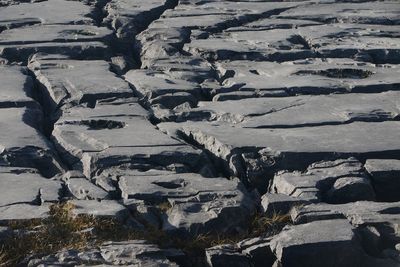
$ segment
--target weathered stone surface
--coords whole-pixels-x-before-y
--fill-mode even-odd
[[[119,180],[119,187],[124,198],[143,200],[148,203],[157,204],[168,202],[171,204],[171,208],[166,212],[166,216],[163,221],[163,229],[168,231],[194,235],[210,232],[229,232],[234,231],[239,227],[245,227],[248,219],[254,210],[255,204],[246,191],[243,185],[239,182],[235,180],[231,181],[224,178],[206,178],[196,174],[190,173],[180,173],[176,174],[169,172],[149,171],[144,173],[136,172],[132,172],[121,176]]]
[[[139,95],[149,106],[157,104],[160,104],[167,108],[171,109],[183,103],[188,102],[192,106],[198,103],[194,95],[200,95],[201,88],[196,83],[192,82],[175,79],[167,74],[160,72],[144,70],[132,70],[125,74],[125,78],[133,87],[133,88]]]
[[[377,196],[378,200],[389,201],[400,201],[399,189],[400,190],[400,160],[388,160],[370,159],[366,161],[365,166],[364,166],[368,172],[371,176],[372,180]]]
[[[270,245],[271,238],[257,237],[259,238],[246,239],[236,244],[239,249],[240,249],[241,253],[248,256],[253,266],[257,267],[268,266],[272,266],[276,259],[275,255],[272,252]]]
[[[42,25],[49,24],[88,24],[94,21],[87,16],[92,12],[91,8],[78,1],[56,0],[51,1],[43,1],[35,3],[22,3],[18,5],[13,5],[0,9],[0,30],[38,24]],[[68,10],[68,12],[64,11]]]
[[[117,242],[112,242],[104,243],[97,248],[88,248],[81,252],[74,250],[70,250],[62,251],[56,254],[43,257],[39,259],[31,259],[28,266],[55,266],[59,265],[64,266],[70,266],[86,264],[88,262],[97,266],[119,266],[123,265],[128,266],[169,266],[173,267],[178,266],[167,259],[167,258],[179,255],[181,252],[174,250],[162,250],[154,245],[148,244],[141,240],[129,240],[131,241]]]
[[[39,132],[43,115],[40,109],[34,108],[5,108],[0,110],[0,127],[2,130],[0,137],[0,161],[1,165],[21,167],[32,167],[38,169],[44,176],[49,177],[53,176],[58,173],[63,171],[62,165],[58,162],[58,158],[51,143]]]
[[[71,196],[76,199],[81,200],[101,200],[109,198],[108,193],[100,187],[95,185],[86,178],[82,173],[78,172],[73,172],[69,171],[63,175],[62,180],[64,181],[68,191]]]
[[[108,2],[104,9],[107,13],[107,17],[105,18],[105,22],[111,25],[119,38],[131,38],[137,33],[145,29],[145,27],[160,16],[165,9],[173,7],[172,2],[174,1],[155,0],[143,2],[143,1],[112,0]]]
[[[309,59],[281,63],[271,62],[234,61],[220,62],[216,65],[223,80],[223,87],[213,94],[243,92],[251,92],[253,97],[273,96],[274,93],[284,95],[311,94],[327,94],[337,92],[345,93],[349,92],[360,93],[360,92],[367,93],[380,92],[388,90],[399,90],[399,84],[398,76],[399,70],[395,65],[381,66],[359,62],[348,59]],[[221,96],[217,95],[214,100],[219,100]]]
[[[122,164],[131,164],[139,168],[150,168],[147,166],[166,166],[175,163],[181,163],[194,167],[201,158],[200,152],[183,143],[168,136],[159,131],[143,117],[135,112],[135,106],[140,110],[137,102],[120,104],[103,102],[97,104],[95,108],[81,107],[74,108],[75,112],[65,114],[54,126],[52,136],[58,150],[63,158],[69,165],[82,170],[86,177],[92,177],[98,171]],[[124,105],[127,112],[131,108],[130,112],[120,114],[121,109],[124,110]],[[99,108],[100,113],[96,113]]]
[[[57,202],[62,194],[61,190],[62,188],[61,182],[44,178],[33,169],[5,167],[0,167],[0,206],[2,207],[17,204],[33,204],[40,205],[45,202]]]
[[[252,98],[219,102],[200,102],[199,107],[178,112],[174,114],[176,121],[192,120],[201,120],[220,121],[225,122],[246,128],[286,128],[350,123],[356,121],[375,121],[394,120],[398,118],[400,112],[397,104],[400,94],[400,92],[389,91],[377,94],[340,94],[309,96],[303,96],[264,98]]]
[[[365,201],[358,202],[338,205],[326,204],[314,204],[298,207],[292,210],[292,218],[295,223],[302,223],[328,219],[343,218],[347,217],[352,224],[356,226],[365,225],[380,225],[384,228],[391,225],[395,228],[398,223],[400,212],[398,208],[398,202],[389,203],[385,203]],[[399,235],[396,232],[392,232],[391,235]]]
[[[360,200],[374,200],[375,194],[373,189],[363,170],[362,164],[354,158],[345,160],[341,160],[322,162],[316,163],[308,167],[307,171],[303,173],[297,172],[282,172],[275,175],[272,185],[270,189],[272,192],[284,194],[291,196],[298,197],[312,201],[323,200],[332,203],[343,203],[352,202]]]
[[[2,31],[0,37],[0,55],[10,60],[19,61],[26,61],[30,55],[38,52],[58,54],[66,54],[75,58],[102,58],[107,57],[108,48],[104,42],[110,41],[112,32],[104,27],[99,27],[88,25],[44,25],[40,27],[32,26]]]
[[[362,249],[351,225],[345,220],[334,220],[330,221],[319,221],[301,225],[293,226],[284,230],[271,240],[271,245],[272,249],[282,266],[349,266],[361,266]]]
[[[362,158],[370,158],[378,154],[382,157],[393,157],[397,154],[399,144],[393,136],[397,136],[398,122],[385,121],[377,123],[357,122],[345,125],[332,125],[313,127],[302,127],[286,129],[246,129],[221,123],[193,122],[187,122],[178,124],[170,123],[162,123],[158,125],[160,129],[170,134],[178,134],[203,146],[216,156],[228,162],[231,161],[232,155],[250,151],[264,154],[267,161],[271,159],[271,164],[266,165],[267,170],[275,168],[282,169],[304,169],[311,163],[323,158],[356,156]],[[237,175],[247,177],[239,171]],[[243,168],[237,165],[233,168]]]
[[[261,203],[262,211],[268,214],[285,214],[289,212],[292,207],[296,206],[300,206],[311,203],[309,201],[300,197],[293,197],[289,195],[281,194],[275,194],[267,193],[263,195],[261,199]]]
[[[239,252],[235,249],[233,245],[221,245],[209,248],[206,251],[207,262],[210,267],[221,267],[229,265],[235,267],[247,267],[251,266],[249,258]]]
[[[0,66],[0,78],[1,82],[0,89],[0,108],[27,107],[38,107],[37,102],[32,99],[33,91],[33,81],[31,77],[27,75],[26,69],[20,67],[14,66]]]
[[[108,98],[123,98],[132,97],[132,91],[129,87],[129,85],[119,78],[113,73],[109,71],[110,66],[106,61],[98,60],[85,61],[83,60],[71,60],[64,56],[60,55],[35,54],[31,59],[28,66],[34,72],[41,87],[42,100],[49,112],[55,112],[57,108],[64,108],[73,105],[84,103],[91,107],[96,106],[96,101]]]
[[[399,65],[400,61],[399,6],[396,1],[386,0],[375,2],[368,0],[275,2],[259,0],[231,1],[203,0],[0,0],[0,165],[5,171],[0,176],[0,238],[7,235],[9,221],[48,217],[52,202],[71,200],[76,206],[74,213],[117,219],[123,224],[148,234],[149,240],[160,233],[162,246],[174,246],[171,241],[187,238],[184,252],[159,249],[140,240],[106,244],[77,251],[69,250],[31,257],[29,266],[67,266],[86,265],[109,266],[203,266],[268,266],[399,267],[399,219],[399,158]],[[245,237],[265,226],[266,235],[279,216],[264,217],[289,211],[295,223],[274,236]],[[189,248],[210,239],[235,240],[241,236],[246,239],[235,244],[206,248],[203,256]]]
[[[390,63],[399,64],[400,42],[395,38],[389,37],[393,34],[395,37],[398,33],[396,26],[369,25],[337,23],[339,24],[330,24],[317,26],[313,26],[299,29],[299,34],[305,39],[309,46],[316,52],[325,57],[352,58],[357,58],[363,61],[378,63]]]
[[[339,22],[344,23],[378,24],[389,25],[396,25],[400,23],[400,19],[398,15],[399,7],[395,2],[375,3],[373,2],[366,4],[361,1],[358,3],[326,3],[322,2],[317,2],[310,5],[297,7],[283,12],[279,14],[278,18],[306,19],[323,23]],[[329,12],[327,9],[329,6]]]
[[[333,185],[326,194],[327,194],[327,202],[332,203],[345,203],[363,200],[375,200],[375,193],[370,182],[367,178],[363,177],[341,177],[335,181]]]
[[[87,215],[91,215],[95,217],[99,217],[112,218],[123,221],[129,218],[129,211],[121,204],[114,200],[99,200],[101,201],[93,200],[74,200],[70,202],[75,206],[73,212],[75,215],[79,215],[83,214]]]
[[[4,225],[8,225],[9,222],[14,221],[25,221],[33,219],[40,219],[47,218],[49,215],[50,207],[50,203],[46,203],[42,205],[21,204],[17,204],[1,207],[0,208],[0,224]]]

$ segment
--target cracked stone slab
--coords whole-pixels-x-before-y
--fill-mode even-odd
[[[395,65],[378,65],[359,62],[348,59],[309,59],[283,63],[269,62],[235,61],[220,62],[215,63],[223,81],[223,87],[213,92],[214,100],[222,100],[232,98],[240,92],[252,92],[248,97],[262,97],[286,95],[311,94],[350,93],[370,93],[387,91],[392,90],[399,90],[400,83],[398,78],[400,69]],[[222,94],[220,97],[216,94]],[[240,94],[236,98],[240,98]]]
[[[51,112],[55,112],[57,108],[66,109],[63,106],[69,107],[77,104],[86,103],[90,106],[94,107],[99,100],[109,98],[124,98],[133,97],[133,93],[128,84],[111,72],[108,62],[101,60],[73,60],[61,55],[56,55],[36,54],[31,59],[28,66],[35,74],[40,84],[42,97],[46,107]]]
[[[293,208],[291,212],[292,219],[295,224],[299,224],[329,220],[330,221],[335,221],[339,219],[347,219],[357,230],[363,241],[364,248],[372,255],[382,258],[388,258],[385,255],[385,249],[395,249],[395,246],[399,241],[400,236],[398,231],[400,219],[399,201],[391,203],[362,201],[358,202],[338,205],[322,204],[324,203],[307,205]],[[395,265],[382,265],[384,263],[373,265],[375,266],[397,266]]]
[[[399,103],[400,92],[389,91],[377,94],[341,94],[285,97],[246,99],[212,102],[199,102],[198,107],[177,112],[170,116],[177,121],[194,120],[199,120],[220,121],[244,128],[286,128],[310,126],[344,124],[356,121],[378,121],[396,120],[399,116],[400,111],[398,107]]]
[[[237,27],[228,28],[225,32],[232,32],[252,30],[261,30],[282,29],[292,29],[302,27],[312,26],[316,25],[320,25],[322,23],[311,20],[291,19],[285,19],[277,18],[277,15],[272,17],[266,18],[254,21],[254,22],[244,24],[244,25]]]
[[[9,222],[26,221],[34,219],[43,219],[49,217],[50,203],[44,203],[43,205],[19,204],[12,205],[0,207],[0,225],[8,225]]]
[[[377,226],[380,225],[384,230],[386,226],[390,226],[395,229],[398,225],[400,217],[399,202],[394,202],[390,203],[384,202],[358,201],[360,202],[335,205],[322,203],[308,205],[296,207],[291,212],[292,219],[294,223],[298,224],[320,220],[328,220],[340,218],[347,218],[354,226],[373,225]],[[390,231],[386,233],[392,235],[392,238],[399,233],[395,231],[391,233]]]
[[[344,125],[290,128],[286,129],[247,129],[233,126],[222,123],[212,122],[159,123],[157,127],[172,135],[177,133],[203,146],[216,156],[229,162],[231,156],[242,152],[263,150],[267,158],[273,160],[273,165],[279,169],[304,169],[312,163],[328,157],[343,157],[356,156],[360,158],[372,158],[376,155],[387,158],[396,158],[400,144],[397,140],[398,132],[399,123],[395,121],[387,121],[383,122],[356,122]]]
[[[217,77],[216,72],[213,68],[210,63],[203,59],[199,57],[191,56],[185,56],[175,56],[164,58],[158,58],[153,61],[151,66],[149,66],[149,69],[163,73],[167,77],[169,76],[174,79],[178,79],[190,82],[194,82],[201,83],[208,79],[212,79]]]
[[[8,108],[6,109],[0,109],[0,127],[2,131],[0,138],[0,159],[1,165],[20,167],[32,167],[37,169],[46,177],[51,177],[58,173],[63,172],[63,167],[59,162],[55,151],[52,145],[39,130],[42,124],[43,115],[41,110],[29,108]]]
[[[60,181],[43,178],[36,170],[23,168],[0,167],[0,173],[1,177],[0,182],[0,206],[3,207],[18,204],[35,204],[40,205],[45,202],[57,202],[61,196],[62,184]]]
[[[396,25],[400,24],[400,18],[399,13],[400,9],[398,5],[395,1],[389,1],[380,3],[374,2],[370,2],[367,4],[361,2],[359,3],[325,3],[321,1],[309,5],[296,7],[282,12],[276,17],[284,19],[305,19],[325,23],[339,22],[344,23],[373,24],[392,25]]]
[[[145,27],[160,16],[166,8],[173,7],[172,1],[158,0],[145,1],[145,2],[136,0],[132,1],[126,0],[110,0],[103,9],[107,12],[107,16],[104,20],[105,23],[109,23],[116,33],[119,38],[127,38],[145,29]]]
[[[41,26],[30,26],[21,28],[6,30],[0,33],[0,56],[4,57],[10,60],[19,61],[26,61],[30,55],[40,52],[55,54],[65,54],[75,58],[84,58],[97,59],[106,57],[109,48],[105,43],[110,42],[112,31],[104,27],[99,27],[88,25],[43,25]]]
[[[130,216],[128,209],[117,201],[115,200],[73,200],[69,202],[74,205],[73,211],[74,215],[88,215],[96,217],[116,219],[122,221],[127,220]]]
[[[213,267],[233,266],[234,267],[248,267],[252,266],[249,257],[247,257],[241,253],[237,251],[233,245],[219,245],[206,249],[206,257],[208,266]]]
[[[9,29],[38,24],[42,25],[51,24],[89,24],[94,22],[87,16],[92,12],[91,8],[78,1],[54,0],[51,1],[44,1],[33,3],[22,3],[18,5],[13,5],[0,9],[0,29]],[[64,11],[68,10],[68,12]]]
[[[370,159],[366,161],[366,162],[364,167],[371,176],[372,181],[377,194],[377,198],[381,200],[388,201],[399,201],[400,199],[399,193],[400,187],[400,160],[380,159]]]
[[[145,66],[151,66],[152,59],[169,56],[176,55],[184,44],[189,41],[190,35],[197,30],[204,32],[207,36],[209,32],[218,32],[233,26],[238,26],[247,22],[252,19],[257,18],[262,14],[265,16],[276,14],[290,7],[298,5],[298,3],[263,3],[249,2],[245,3],[221,2],[207,2],[199,2],[195,5],[179,5],[172,10],[167,10],[161,18],[150,24],[148,28],[139,35],[137,45],[141,52],[141,59]]]
[[[108,193],[100,187],[96,185],[90,181],[81,173],[77,171],[70,171],[65,173],[62,177],[62,179],[65,183],[65,185],[69,193],[74,199],[83,200],[99,200],[108,199],[109,197]]]
[[[400,61],[400,44],[398,30],[398,26],[376,25],[348,24],[338,23],[333,24],[305,27],[299,29],[299,33],[312,49],[320,55],[327,58],[355,58],[364,61],[382,64],[386,63],[393,64],[398,64]]]
[[[362,249],[353,227],[349,224],[347,220],[333,220],[329,221],[319,221],[301,225],[292,226],[285,229],[271,240],[271,247],[278,260],[282,266],[306,266],[315,267],[323,265],[326,266],[361,266]]]
[[[178,265],[168,260],[169,257],[173,258],[178,257],[183,255],[183,253],[177,250],[172,249],[162,250],[155,245],[149,244],[142,240],[127,240],[129,241],[117,242],[107,242],[102,244],[97,248],[88,247],[84,251],[70,250],[61,251],[55,254],[32,259],[29,261],[28,266],[47,266],[64,265],[64,266],[85,264],[90,262],[99,266],[119,266],[123,265],[128,266],[148,266],[161,267],[166,266],[177,267]]]
[[[256,31],[251,31],[229,32],[215,35],[207,39],[197,39],[193,40],[184,46],[184,51],[200,56],[210,61],[225,60],[245,60],[268,61],[276,61],[280,62],[315,57],[314,52],[308,48],[308,47],[299,36],[297,29],[273,29],[264,32]]]
[[[294,197],[289,195],[273,193],[267,193],[262,196],[261,201],[261,207],[262,211],[268,214],[287,214],[290,210],[291,208],[295,206],[299,206],[307,204],[310,204],[310,200],[304,199],[300,197]]]
[[[363,169],[363,164],[354,158],[344,159],[345,160],[326,161],[315,163],[308,167],[307,171],[303,172],[278,172],[274,177],[270,188],[271,192],[283,194],[290,196],[297,197],[310,201],[324,201],[335,204],[351,202],[362,200],[375,200],[375,193],[370,181]]]
[[[27,75],[26,69],[21,67],[13,66],[0,65],[0,78],[1,82],[0,89],[0,108],[27,107],[38,108],[38,103],[31,98],[33,94],[33,89],[34,85],[31,77]]]
[[[271,248],[270,243],[273,237],[257,237],[243,240],[235,245],[240,249],[241,253],[250,257],[253,266],[272,266],[276,260],[276,256],[272,252]]]
[[[95,172],[123,164],[130,164],[145,167],[149,165],[167,166],[173,163],[181,163],[194,167],[201,159],[200,152],[185,144],[166,135],[158,130],[144,117],[140,116],[144,112],[138,113],[129,105],[140,107],[137,103],[123,103],[119,105],[115,105],[105,102],[93,108],[81,107],[75,107],[72,113],[65,113],[55,125],[52,137],[58,150],[65,161],[70,165],[82,170],[86,177],[91,177]],[[132,108],[129,113],[120,113],[129,109]]]
[[[163,219],[163,230],[173,232],[177,232],[184,235],[188,234],[195,235],[212,231],[221,232],[228,232],[233,230],[237,227],[244,227],[249,217],[254,210],[255,204],[242,184],[236,180],[229,180],[225,178],[206,178],[194,173],[178,173],[155,171],[148,171],[144,173],[131,171],[126,174],[122,174],[119,180],[119,187],[125,199],[132,199],[143,200],[148,203],[157,204],[163,203],[167,201],[171,204],[171,208],[166,212],[166,216]]]
[[[133,87],[133,88],[139,95],[149,106],[158,104],[171,109],[183,103],[187,102],[194,106],[197,102],[196,95],[200,95],[201,89],[197,83],[173,78],[167,73],[158,71],[140,70],[132,70],[125,74],[125,78]]]

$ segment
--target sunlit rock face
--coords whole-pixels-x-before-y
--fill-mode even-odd
[[[193,0],[0,0],[0,266],[150,266],[361,267],[400,266],[400,30],[400,4],[394,0],[375,1],[362,0],[331,1]],[[50,244],[27,242],[28,238],[39,233],[49,233]],[[69,228],[65,231],[42,231],[47,227],[54,227],[55,221]],[[73,228],[72,222],[84,222],[85,228]],[[20,240],[18,251],[11,241]],[[63,250],[51,243],[66,244]],[[57,214],[58,207],[69,207]],[[77,241],[76,234],[86,237]]]

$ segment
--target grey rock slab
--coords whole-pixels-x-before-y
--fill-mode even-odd
[[[214,232],[228,232],[233,230],[237,227],[244,227],[249,217],[254,210],[255,204],[242,184],[236,180],[229,180],[225,178],[206,178],[194,173],[178,173],[154,171],[148,171],[144,173],[139,172],[123,175],[119,178],[119,187],[125,199],[134,199],[143,200],[148,203],[155,204],[165,203],[167,200],[172,206],[166,213],[163,223],[163,230],[173,232],[177,232],[183,235],[196,235],[201,233]]]
[[[0,89],[0,108],[25,107],[38,107],[38,103],[31,98],[33,94],[33,89],[34,85],[31,77],[27,75],[26,69],[21,67],[16,66],[12,66],[0,65],[0,78],[1,82]]]
[[[274,29],[263,32],[259,31],[250,31],[232,32],[215,35],[207,39],[199,39],[193,40],[184,46],[184,50],[191,53],[202,57],[210,61],[223,60],[235,60],[280,61],[288,61],[307,58],[315,56],[314,52],[307,47],[298,36],[297,30],[291,29]]]
[[[75,107],[71,113],[65,113],[55,125],[52,136],[58,150],[69,165],[74,165],[83,171],[86,177],[91,177],[97,170],[101,170],[122,164],[152,165],[165,166],[174,163],[183,163],[193,167],[200,159],[200,152],[187,145],[164,134],[151,124],[146,118],[142,117],[143,109],[136,113],[134,108],[140,108],[137,103],[123,103],[117,106],[106,102],[93,108],[83,107]],[[128,109],[133,105],[130,113],[120,113]],[[112,107],[102,107],[109,105]]]
[[[400,42],[398,39],[398,26],[350,24],[339,23],[333,24],[305,27],[298,30],[300,35],[309,45],[313,50],[323,57],[356,58],[365,61],[382,64],[387,63],[394,64],[398,64],[400,59]]]
[[[135,46],[138,51],[140,51],[140,58],[142,63],[142,67],[150,67],[155,59],[168,57],[173,56],[179,56],[181,48],[184,44],[190,37],[190,30],[185,28],[172,28],[163,26],[157,27],[150,25],[148,29],[136,36],[136,40]]]
[[[243,240],[236,244],[242,254],[247,255],[250,259],[252,266],[258,267],[267,266],[271,266],[275,263],[276,258],[271,249],[270,242],[273,237],[258,237],[254,238],[248,239]]]
[[[124,221],[129,218],[129,212],[126,207],[121,204],[115,200],[73,200],[69,202],[74,205],[73,211],[74,215],[90,215],[96,217],[109,218]]]
[[[267,193],[262,196],[261,201],[261,207],[262,211],[268,214],[287,214],[290,210],[292,207],[297,206],[305,205],[310,203],[309,201],[300,197],[294,197],[289,195],[281,194],[277,194]]]
[[[301,224],[311,222],[328,220],[333,221],[340,219],[347,219],[355,228],[356,226],[360,237],[362,238],[363,246],[369,254],[376,257],[385,258],[384,249],[395,249],[395,245],[399,239],[399,234],[398,229],[400,218],[399,202],[388,203],[378,202],[361,201],[359,202],[337,205],[325,204],[314,204],[293,208],[291,212],[292,219],[295,224]],[[378,262],[374,266],[387,266],[385,265],[379,265]]]
[[[374,189],[371,184],[370,180],[364,177],[342,177],[337,179],[331,188],[326,194],[327,202],[332,203],[345,203],[364,200],[368,200],[372,201],[375,200],[375,194]]]
[[[283,63],[269,62],[262,62],[240,61],[221,62],[215,63],[223,81],[223,86],[212,94],[229,92],[246,91],[257,93],[261,98],[265,93],[279,92],[283,92],[289,95],[306,94],[314,94],[347,93],[368,93],[381,92],[391,90],[399,90],[399,85],[398,74],[400,70],[396,65],[379,65],[363,63],[347,59],[309,59]]]
[[[289,227],[273,238],[271,242],[271,247],[279,262],[284,266],[307,266],[311,267],[328,266],[361,266],[362,249],[352,227],[347,220],[331,220],[329,221],[320,221]]]
[[[70,106],[85,103],[92,107],[96,105],[96,101],[107,98],[122,98],[133,97],[133,93],[128,84],[111,72],[108,62],[101,60],[72,60],[60,55],[50,55],[36,54],[31,59],[28,66],[34,72],[36,77],[39,82],[43,101],[50,112],[55,112],[57,108],[64,108],[61,106]]]
[[[18,5],[13,5],[0,9],[0,29],[3,28],[7,29],[36,24],[44,25],[49,24],[89,24],[94,22],[88,16],[93,10],[88,6],[78,1],[53,0],[51,1],[44,1],[33,3],[22,3]],[[68,10],[68,12],[64,11]]]
[[[53,266],[60,265],[64,266],[77,265],[85,265],[88,261],[96,266],[134,266],[157,267],[169,266],[174,267],[178,266],[178,265],[168,260],[168,257],[180,256],[184,253],[174,249],[162,250],[155,245],[149,244],[142,240],[127,240],[129,241],[117,242],[106,242],[95,248],[93,247],[89,247],[80,252],[76,250],[69,250],[61,251],[55,254],[44,256],[37,258],[34,257],[29,261],[28,266],[32,267],[37,266]]]
[[[22,168],[0,167],[0,206],[2,207],[11,205],[24,203],[29,204],[35,204],[40,205],[45,202],[54,202],[58,201],[61,195],[62,183],[59,181],[43,178],[36,170]]]
[[[233,126],[222,123],[196,122],[172,123],[160,123],[157,127],[172,135],[178,133],[189,138],[194,142],[202,145],[216,156],[229,161],[230,156],[241,151],[256,151],[264,149],[269,158],[275,162],[274,166],[280,169],[304,169],[307,165],[331,156],[339,157],[358,156],[362,158],[373,158],[374,154],[384,158],[394,157],[398,153],[399,145],[397,141],[399,123],[395,121],[388,121],[384,122],[356,122],[344,125],[290,128],[286,129],[248,129]]]
[[[97,186],[84,177],[85,178],[77,178],[73,177],[75,178],[71,178],[66,181],[66,185],[69,192],[73,197],[79,200],[99,200],[106,199],[109,197],[107,192],[98,186]]]
[[[377,94],[342,94],[303,96],[265,98],[252,98],[226,101],[206,102],[199,102],[198,107],[177,112],[174,115],[177,121],[205,119],[211,121],[219,121],[228,123],[245,128],[286,128],[325,125],[344,124],[356,121],[377,121],[396,120],[399,116],[400,110],[398,109],[400,92],[389,91]]]
[[[0,110],[0,127],[2,130],[0,137],[0,161],[2,165],[18,167],[32,167],[37,169],[46,177],[51,177],[58,173],[63,172],[63,166],[59,163],[58,158],[52,145],[39,130],[41,126],[43,115],[41,110],[29,108],[5,108]]]
[[[116,32],[116,35],[120,38],[128,38],[145,29],[147,25],[160,16],[167,7],[172,7],[172,1],[156,0],[147,1],[145,2],[136,0],[132,1],[124,0],[121,1],[113,0],[108,2],[104,9],[106,11],[107,15],[103,22],[110,24]]]
[[[274,18],[266,18],[254,21],[255,22],[247,23],[238,27],[233,27],[226,30],[226,32],[231,32],[251,30],[260,30],[281,29],[292,29],[302,27],[312,26],[316,25],[320,25],[322,23],[311,20],[291,19],[284,19],[273,17]]]
[[[358,201],[358,202],[336,205],[320,203],[296,207],[291,212],[293,222],[297,224],[322,220],[328,220],[340,218],[347,218],[351,223],[353,225],[357,227],[371,225],[379,228],[380,232],[385,234],[390,239],[396,238],[396,234],[398,237],[398,232],[388,230],[397,228],[400,217],[399,202],[386,203],[384,202]],[[385,229],[384,233],[380,231]]]
[[[155,59],[150,67],[151,70],[159,71],[168,74],[171,78],[185,80],[185,81],[201,83],[208,79],[216,78],[216,73],[211,64],[205,60],[199,57],[191,56],[174,56],[166,58],[159,58]]]
[[[27,204],[18,204],[0,207],[0,225],[8,225],[9,222],[24,221],[35,219],[43,219],[49,217],[50,206],[49,202],[39,206],[35,205]]]
[[[360,200],[375,200],[375,194],[370,182],[366,177],[362,164],[357,160],[353,158],[342,160],[326,161],[315,163],[308,167],[307,171],[303,172],[278,172],[274,178],[270,189],[272,192],[284,194],[295,197],[299,197],[311,201],[323,200],[332,203],[341,203],[352,202]]]
[[[378,199],[384,201],[400,201],[399,189],[400,190],[400,160],[368,159],[364,166],[367,171],[371,176],[372,182],[374,186]]]
[[[242,254],[232,245],[219,245],[209,248],[207,248],[205,252],[208,266],[213,267],[221,267],[225,266],[240,267],[248,267],[252,266],[249,258]]]
[[[372,24],[395,25],[400,24],[399,7],[395,1],[389,1],[380,3],[370,2],[368,4],[362,3],[325,3],[322,1],[317,2],[309,5],[296,7],[282,12],[276,17],[287,19],[304,19],[327,23],[337,22],[346,23]]]
[[[84,58],[97,59],[106,57],[109,49],[105,43],[109,42],[111,37],[112,31],[104,27],[99,27],[88,25],[44,25],[40,26],[32,26],[2,31],[0,37],[0,55],[10,60],[19,61],[27,61],[30,55],[40,52],[56,54],[62,53],[75,58],[85,59]]]
[[[197,102],[194,96],[199,95],[201,91],[200,86],[196,83],[174,78],[167,73],[159,71],[141,70],[132,70],[125,74],[125,78],[133,87],[133,88],[148,105],[160,104],[171,109],[185,102],[190,102],[194,105]],[[179,94],[175,101],[174,100],[174,94]],[[170,100],[166,99],[168,95],[172,96]]]
[[[109,39],[112,31],[104,27],[98,27],[90,25],[43,25],[39,26],[32,26],[16,29],[4,30],[0,35],[0,46],[4,48],[8,45],[14,46],[19,45],[41,43],[59,43],[59,45],[63,45],[63,43],[76,42],[104,41]]]

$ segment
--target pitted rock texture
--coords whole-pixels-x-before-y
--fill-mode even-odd
[[[211,235],[216,239],[195,256],[180,244],[150,244],[148,240],[110,241],[81,251],[68,249],[43,255],[28,255],[23,264],[30,266],[239,266],[308,267],[312,266],[361,267],[400,266],[400,30],[400,3],[395,0],[374,1],[364,0],[300,0],[296,1],[230,0],[0,0],[0,243],[12,234],[11,223],[49,218],[52,205],[69,201],[73,204],[72,214],[115,219],[126,227],[136,230],[162,233],[171,240],[184,239],[188,244],[201,243]],[[254,236],[249,232],[258,218],[276,219],[285,215],[291,218],[291,225]]]

